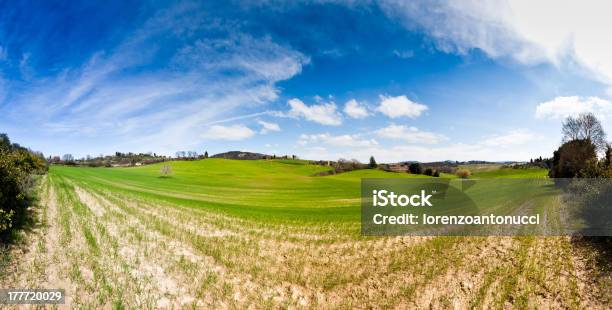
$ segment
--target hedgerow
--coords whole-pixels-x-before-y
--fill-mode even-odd
[[[12,144],[9,139],[5,134],[0,134],[0,242],[6,238],[9,231],[23,220],[26,215],[26,211],[30,201],[35,182],[35,175],[47,172],[47,165],[42,154],[33,152],[16,144]]]

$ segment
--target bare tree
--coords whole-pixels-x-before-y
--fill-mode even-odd
[[[74,158],[72,154],[64,154],[62,157],[63,161],[68,162],[70,162],[74,160]]]
[[[194,157],[195,159],[198,155],[196,151],[188,151],[187,153],[187,157],[190,158],[194,159]]]
[[[170,175],[172,173],[172,169],[171,166],[167,165],[163,165],[160,169],[160,173],[165,177]]]
[[[606,144],[606,135],[600,122],[593,113],[583,113],[575,117],[567,117],[563,123],[562,128],[564,142],[575,140],[584,140],[588,139],[600,150],[605,148]]]

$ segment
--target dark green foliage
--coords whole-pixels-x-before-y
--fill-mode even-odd
[[[376,168],[378,166],[373,156],[371,156],[369,160],[369,168]]]
[[[427,168],[425,169],[423,174],[429,176],[433,176],[433,170],[431,168]]]
[[[440,172],[437,170],[435,170],[433,174],[433,177],[440,177]]]
[[[586,176],[587,172],[592,170],[592,165],[597,162],[596,150],[596,146],[592,143],[590,139],[585,139],[581,140],[572,140],[563,144],[553,153],[552,166],[549,172],[549,176],[553,178],[570,178]]]
[[[604,159],[604,166],[607,167],[611,167],[612,165],[612,146],[609,144],[607,144],[606,147]]]
[[[16,144],[12,144],[9,139],[5,134],[0,134],[0,239],[4,239],[6,233],[17,223],[23,219],[27,206],[29,194],[34,184],[33,174],[46,172],[47,168],[46,163],[41,154],[34,153]]]
[[[422,172],[422,168],[420,164],[418,163],[411,163],[409,166],[409,172],[413,174],[421,174]]]

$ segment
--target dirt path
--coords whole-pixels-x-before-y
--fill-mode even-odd
[[[317,235],[309,228],[276,229],[204,211],[148,201],[115,193],[94,190],[58,177],[47,177],[41,185],[41,201],[37,214],[40,223],[28,237],[24,245],[13,249],[13,262],[2,282],[2,287],[61,288],[66,290],[66,303],[59,308],[83,307],[88,308],[233,308],[254,307],[327,308],[333,307],[382,308],[584,308],[605,309],[609,307],[589,278],[585,259],[573,248],[569,237],[451,237],[335,238],[331,235]]]

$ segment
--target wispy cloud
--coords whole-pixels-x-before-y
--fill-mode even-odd
[[[281,130],[279,125],[275,123],[259,120],[258,123],[258,124],[262,126],[262,127],[260,131],[261,134],[266,134],[270,132],[276,131],[277,132]]]
[[[528,130],[522,129],[514,130],[507,133],[499,135],[496,135],[485,138],[482,142],[483,145],[490,146],[508,147],[512,146],[523,145],[527,143],[532,142],[537,138],[536,135]]]
[[[380,137],[389,139],[402,140],[409,143],[422,144],[436,144],[449,139],[447,137],[441,134],[426,131],[422,131],[414,127],[408,127],[408,126],[392,124],[388,126],[377,130],[374,132]]]
[[[302,145],[313,144],[324,144],[335,147],[347,147],[351,148],[356,147],[370,147],[378,145],[377,141],[373,139],[364,139],[357,135],[332,135],[328,133],[324,133],[322,134],[310,134],[312,135],[302,134],[298,142],[298,143]]]
[[[146,145],[147,149],[155,149],[171,153],[175,150],[202,141],[199,133],[204,132],[208,125],[223,118],[229,118],[236,110],[270,103],[279,97],[275,83],[298,74],[309,59],[301,53],[276,43],[268,36],[257,37],[241,32],[239,27],[226,25],[223,19],[211,20],[200,10],[189,4],[180,3],[166,10],[160,11],[144,22],[140,28],[127,33],[125,38],[117,45],[91,55],[88,62],[65,68],[53,76],[32,75],[32,79],[26,83],[14,82],[7,87],[13,104],[2,106],[2,112],[32,128],[41,128],[40,136],[59,134],[82,138],[110,137],[114,144],[105,146],[98,142],[88,146],[96,152],[110,151],[110,147]],[[209,38],[193,33],[217,33]],[[165,50],[164,44],[178,46],[173,50]]]
[[[442,2],[381,0],[380,5],[388,15],[399,20],[409,29],[421,29],[433,40],[439,49],[448,52],[466,54],[471,50],[479,49],[492,58],[508,58],[523,64],[530,64],[548,62],[561,67],[571,67],[577,64],[594,73],[589,76],[612,86],[612,60],[609,56],[612,52],[612,40],[608,32],[612,25],[612,21],[607,14],[610,10],[609,3],[605,1],[576,2],[540,1],[536,2],[523,0],[513,1],[443,1]]]

